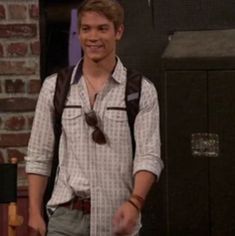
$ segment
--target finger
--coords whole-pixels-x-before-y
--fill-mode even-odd
[[[38,230],[35,229],[30,226],[28,226],[28,236],[41,236]]]
[[[41,229],[43,230],[40,230],[40,234],[37,236],[46,236],[46,232],[45,229]]]
[[[115,224],[119,223],[122,219],[123,218],[123,214],[119,211],[117,211],[113,218],[113,223]]]

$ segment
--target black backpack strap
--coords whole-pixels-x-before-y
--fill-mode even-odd
[[[58,72],[56,84],[54,98],[54,110],[55,108],[54,115],[55,113],[54,122],[54,129],[55,139],[54,152],[54,156],[52,164],[52,168],[51,177],[53,181],[52,186],[52,190],[54,186],[54,184],[58,162],[59,143],[62,130],[62,123],[61,125],[62,115],[63,111],[65,102],[69,91],[72,74],[74,67],[70,67],[68,68],[62,69],[59,73]]]
[[[46,204],[51,197],[53,191],[56,175],[58,164],[59,145],[61,133],[62,131],[62,127],[61,123],[64,106],[70,86],[70,83],[74,67],[71,67],[63,69],[62,70],[58,72],[57,77],[54,96],[54,133],[55,139],[54,144],[52,165],[51,170],[51,174],[48,180],[47,188],[45,193],[44,196],[44,206],[46,206]],[[47,217],[45,213],[45,217],[47,221]]]
[[[142,76],[143,75],[138,72],[133,70],[127,70],[127,79],[125,96],[127,113],[131,136],[132,141],[133,157],[134,159],[135,153],[135,149],[136,147],[134,135],[134,124],[137,113],[138,115],[139,109],[139,103],[141,94]]]

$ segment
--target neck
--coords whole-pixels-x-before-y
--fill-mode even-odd
[[[105,78],[109,77],[113,70],[115,66],[116,62],[116,58],[115,57],[111,60],[107,61],[98,61],[98,62],[90,60],[91,59],[85,58],[84,57],[83,68],[83,73],[91,78],[97,78],[97,79],[106,77]]]

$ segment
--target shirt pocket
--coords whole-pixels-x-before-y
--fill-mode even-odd
[[[62,127],[66,134],[68,134],[70,135],[66,137],[71,137],[72,139],[77,132],[78,134],[81,129],[83,124],[82,113],[82,107],[78,106],[76,107],[72,107],[72,106],[70,107],[65,107],[63,112],[62,119]]]
[[[126,108],[118,107],[108,107],[105,112],[105,120],[104,124],[105,132],[108,136],[112,144],[113,143],[124,145],[125,142],[127,146],[127,143],[129,139],[129,129],[127,113]]]
[[[125,122],[123,123],[127,122],[128,119],[127,114],[126,108],[122,107],[107,107],[105,114],[105,117],[110,120],[114,122]]]

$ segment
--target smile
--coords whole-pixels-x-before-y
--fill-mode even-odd
[[[87,45],[88,48],[93,49],[98,49],[102,47],[102,45]]]

